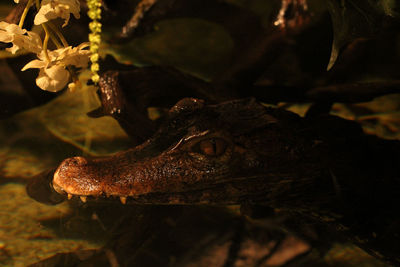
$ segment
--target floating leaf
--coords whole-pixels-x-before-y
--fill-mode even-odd
[[[52,133],[59,138],[78,147],[87,153],[94,155],[102,155],[116,152],[122,150],[127,149],[129,145],[129,139],[126,134],[115,120],[110,117],[91,118],[86,115],[88,112],[99,107],[100,103],[97,97],[95,88],[86,86],[81,89],[71,92],[67,91],[63,94],[39,109],[37,114],[41,120],[49,130]]]
[[[386,6],[386,10],[392,10],[392,5],[390,5],[390,1],[386,1],[386,5],[385,5],[379,1],[353,0],[328,0],[327,2],[332,21],[334,36],[330,60],[327,69],[330,70],[336,61],[341,48],[342,48],[352,41],[359,38],[367,38],[375,34],[382,26],[385,17],[389,13],[385,13],[382,6]]]

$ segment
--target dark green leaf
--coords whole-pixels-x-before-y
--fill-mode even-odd
[[[379,31],[382,27],[385,17],[393,13],[394,14],[395,1],[387,0],[380,1],[378,0],[328,0],[328,9],[331,15],[334,35],[330,60],[327,68],[328,70],[332,68],[339,54],[341,48],[342,48],[352,41],[359,38],[369,38]]]

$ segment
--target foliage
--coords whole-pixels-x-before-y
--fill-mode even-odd
[[[399,4],[394,0],[384,0],[380,1],[374,0],[328,0],[327,2],[329,11],[331,15],[334,36],[330,60],[327,68],[328,70],[332,68],[339,54],[341,48],[358,38],[365,38],[372,37],[378,33],[384,26],[385,20],[389,17],[399,17]]]
[[[76,48],[69,46],[67,42],[56,26],[52,24],[51,20],[58,18],[64,19],[63,27],[67,25],[69,21],[71,12],[76,18],[80,18],[80,4],[78,0],[44,0],[42,1],[36,0],[36,8],[38,11],[34,19],[34,25],[41,25],[45,33],[43,43],[37,33],[23,29],[24,22],[29,11],[34,2],[33,0],[29,0],[26,4],[25,8],[18,25],[11,23],[1,22],[0,31],[0,41],[8,43],[12,43],[13,47],[8,50],[14,54],[21,49],[37,54],[39,60],[32,61],[25,66],[22,71],[29,68],[40,68],[39,76],[36,80],[37,86],[44,90],[56,92],[64,88],[67,84],[71,77],[76,81],[77,79],[71,67],[84,68],[87,66],[88,59],[90,52],[87,50],[81,50],[88,45],[82,44]],[[53,51],[48,50],[48,42],[50,38],[57,48]]]

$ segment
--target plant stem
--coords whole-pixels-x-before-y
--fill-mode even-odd
[[[42,26],[45,32],[45,37],[43,43],[43,50],[46,58],[48,62],[50,62],[50,58],[47,51],[48,42],[50,35],[50,34],[45,24],[42,24]]]
[[[68,47],[69,45],[65,38],[62,34],[53,23],[49,22],[47,22],[46,25],[48,25],[54,33],[56,33],[57,36],[62,43],[64,47]],[[59,48],[61,47],[56,46]],[[52,39],[53,41],[53,38]]]
[[[19,26],[22,29],[24,22],[25,19],[32,4],[34,0],[29,0],[28,3],[27,3],[22,15],[21,16],[19,23],[18,27]]]
[[[45,37],[43,43],[43,49],[46,59],[46,60],[50,62],[50,58],[47,51],[48,42],[50,35],[50,34],[46,26],[47,25],[42,24],[42,28],[44,29],[45,33]],[[41,1],[37,0],[35,1],[37,10],[41,9],[40,8],[40,2]],[[31,0],[28,1],[31,2]]]
[[[51,40],[57,48],[58,49],[63,47],[63,46],[54,35],[52,31],[51,30],[50,32],[49,26],[50,26],[49,23],[47,22],[43,24],[42,23],[42,27],[46,27],[47,30],[50,38]],[[54,31],[54,30],[51,26],[50,28],[52,28],[50,29]]]

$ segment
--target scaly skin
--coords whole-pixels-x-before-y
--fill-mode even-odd
[[[206,106],[200,101],[185,98],[170,110],[170,120],[148,141],[137,147],[109,158],[91,160],[78,157],[65,160],[59,167],[54,175],[53,184],[57,191],[73,195],[86,196],[97,196],[104,195],[113,196],[132,197],[138,201],[152,203],[156,202],[165,203],[199,203],[209,202],[214,203],[214,198],[207,193],[209,187],[215,187],[227,180],[236,176],[239,181],[253,172],[253,176],[261,175],[261,163],[257,161],[255,153],[246,153],[246,147],[251,145],[240,135],[229,134],[234,128],[242,125],[226,125],[225,117],[219,122],[209,121],[209,116],[219,116],[219,113],[226,113],[223,106],[222,112]],[[203,140],[216,140],[224,151],[219,156],[207,156],[201,153],[199,142]],[[180,199],[186,191],[204,190],[203,194],[189,200]],[[160,200],[139,197],[150,194],[166,194],[171,196],[162,195]],[[259,126],[275,123],[277,119],[265,114],[266,121]],[[243,124],[242,134],[253,131],[253,126]],[[240,194],[227,198],[226,202],[236,202]],[[251,101],[248,105],[254,105],[263,112],[264,108]],[[225,124],[226,128],[219,129],[220,123]],[[178,193],[179,197],[172,193]]]
[[[313,203],[319,206],[336,202],[335,197],[349,191],[352,198],[364,197],[365,192],[358,189],[364,187],[375,188],[389,184],[396,185],[396,174],[377,178],[365,164],[369,160],[380,161],[367,152],[376,152],[369,144],[371,138],[364,135],[358,126],[350,122],[329,116],[320,120],[305,120],[289,112],[264,107],[253,100],[238,100],[215,105],[205,105],[202,101],[188,98],[180,101],[170,110],[169,117],[152,138],[141,145],[108,158],[92,159],[77,157],[66,159],[56,170],[52,184],[58,193],[81,196],[109,196],[126,197],[133,202],[148,203],[179,203],[184,204],[207,203],[225,204],[253,200],[279,204],[273,206],[306,206]],[[383,164],[395,164],[398,158],[389,156],[390,161]],[[382,147],[380,143],[376,147]]]
[[[153,137],[141,145],[107,158],[91,159],[76,157],[64,160],[55,172],[51,184],[55,191],[68,197],[79,196],[85,202],[87,198],[119,197],[122,203],[169,204],[224,204],[261,203],[324,223],[336,222],[337,228],[345,229],[356,237],[352,240],[372,252],[377,251],[393,262],[398,262],[399,232],[400,217],[397,210],[399,201],[399,143],[365,135],[356,123],[331,116],[311,119],[304,119],[288,111],[267,108],[252,99],[237,100],[214,105],[206,105],[200,100],[185,98],[172,107],[166,120]],[[42,192],[34,188],[28,189],[32,197]]]

